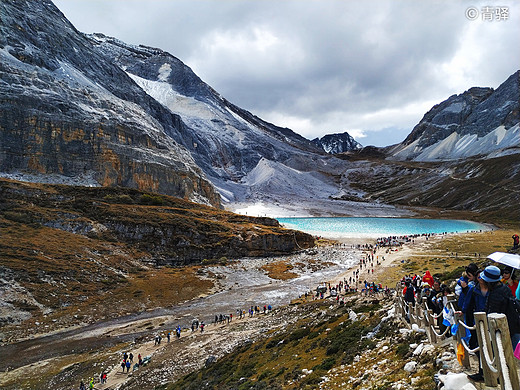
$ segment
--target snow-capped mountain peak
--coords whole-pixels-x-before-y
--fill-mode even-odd
[[[320,138],[316,138],[312,140],[313,143],[324,150],[327,154],[335,154],[361,149],[362,145],[356,141],[353,137],[348,134],[348,132],[340,133],[328,134]]]

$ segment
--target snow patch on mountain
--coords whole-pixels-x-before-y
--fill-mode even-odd
[[[249,145],[244,144],[245,136],[243,132],[245,127],[250,131],[260,134],[257,129],[227,107],[223,109],[207,102],[196,99],[192,97],[187,97],[175,91],[168,82],[160,81],[154,81],[139,77],[130,73],[127,73],[144,91],[173,113],[179,115],[187,125],[196,129],[201,134],[205,134],[207,141],[215,137],[232,143],[242,148],[246,148]]]
[[[158,81],[167,81],[168,78],[171,73],[172,69],[170,64],[168,63],[164,63],[159,69]]]
[[[515,146],[520,146],[520,128],[518,124],[508,129],[503,126],[498,127],[484,136],[479,138],[477,134],[468,134],[464,135],[454,132],[447,137],[436,143],[425,148],[420,148],[421,138],[416,140],[402,149],[394,155],[395,158],[403,160],[411,158],[417,161],[450,160],[461,159],[483,154],[487,154],[509,148],[513,146],[517,154],[520,150]]]

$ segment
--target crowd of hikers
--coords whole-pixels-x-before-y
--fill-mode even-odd
[[[405,302],[409,302],[415,305],[417,301],[422,302],[425,296],[427,308],[432,310],[434,314],[438,315],[437,320],[441,333],[445,332],[447,327],[451,326],[453,333],[455,322],[452,307],[462,316],[463,320],[468,327],[475,325],[474,313],[480,312],[505,314],[508,321],[509,330],[513,351],[520,342],[520,288],[518,280],[514,276],[514,269],[508,266],[500,268],[491,264],[480,270],[476,263],[470,263],[466,267],[460,278],[447,285],[435,278],[427,271],[422,277],[417,275],[404,276],[401,282],[403,289],[403,295]],[[465,339],[470,349],[475,349],[478,345],[477,333],[473,330],[467,333]],[[468,375],[470,379],[476,382],[484,381],[482,367],[477,373]],[[453,306],[448,305],[448,295],[453,293],[456,298]],[[480,358],[478,350],[476,354]]]
[[[455,325],[454,314],[448,304],[448,296],[453,293],[457,298],[454,307],[462,314],[466,325],[470,327],[474,325],[474,312],[503,313],[507,317],[513,350],[520,343],[520,286],[512,267],[499,268],[491,265],[481,269],[474,263],[470,263],[460,277],[449,285],[442,283],[427,270],[424,275],[407,275],[401,279],[403,299],[413,305],[426,299],[427,308],[432,310],[436,316],[441,333],[445,332],[447,327]],[[412,242],[419,237],[429,238],[431,234],[421,235],[397,236],[381,238],[374,244],[357,245],[357,248],[366,251],[351,275],[335,284],[323,283],[314,290],[304,293],[305,298],[322,299],[334,299],[340,304],[344,304],[344,297],[351,293],[360,293],[367,296],[374,294],[392,295],[394,290],[370,280],[376,269],[385,258],[376,254],[378,250],[384,250],[388,253],[408,242]],[[248,310],[236,309],[235,318],[242,319],[254,317],[261,314],[269,314],[272,310],[271,305],[251,306]],[[139,353],[136,364],[133,363],[134,354],[125,352],[121,364],[122,371],[128,373],[133,364],[134,370],[149,362],[150,356],[143,359]],[[226,325],[233,322],[234,313],[220,313],[215,315],[213,325]],[[199,331],[203,334],[205,327],[205,322],[194,318],[191,324],[191,332]],[[466,341],[470,348],[474,349],[478,343],[475,331],[468,331]],[[483,373],[481,367],[478,373],[467,376],[474,381],[483,381]],[[155,346],[161,345],[162,333],[154,335]],[[177,338],[181,337],[182,330],[180,325],[173,330]],[[100,374],[100,383],[106,383],[107,377],[106,371]],[[94,389],[94,379],[90,378],[88,388]],[[171,342],[171,332],[166,331],[167,342]],[[513,236],[515,247],[518,247],[518,236]],[[81,381],[80,390],[86,390],[87,386]]]

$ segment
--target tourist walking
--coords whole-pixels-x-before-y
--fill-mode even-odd
[[[514,307],[514,297],[510,289],[506,285],[501,282],[501,272],[499,268],[495,266],[487,266],[481,275],[482,279],[488,282],[489,286],[489,294],[486,303],[486,313],[500,313],[505,314],[507,318],[512,345],[513,351],[520,340],[520,319]]]

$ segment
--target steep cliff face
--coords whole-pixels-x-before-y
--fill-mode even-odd
[[[159,265],[181,265],[199,263],[205,259],[231,258],[285,254],[314,246],[314,238],[307,234],[282,228],[275,219],[242,216],[162,195],[145,193],[130,189],[95,188],[22,184],[17,182],[0,180],[0,197],[5,200],[0,206],[0,218],[14,219],[29,224],[48,227],[103,241],[118,242],[128,248],[141,251],[143,259]],[[29,210],[26,203],[32,203]]]
[[[487,155],[510,149],[504,153],[518,153],[520,144],[520,71],[517,71],[496,89],[474,87],[459,95],[454,95],[443,102],[433,107],[414,128],[408,137],[400,144],[388,149],[389,153],[393,158],[424,161],[461,159],[478,155]]]
[[[52,3],[36,1],[3,1],[0,5],[0,81],[0,171],[3,175],[28,174],[43,181],[49,180],[50,175],[57,175],[66,181],[89,185],[125,186],[164,193],[216,206],[220,205],[220,198],[186,149],[177,143],[167,134],[177,134],[182,125],[180,118],[165,109],[131,80],[126,73],[97,52],[89,39],[75,29]]]

